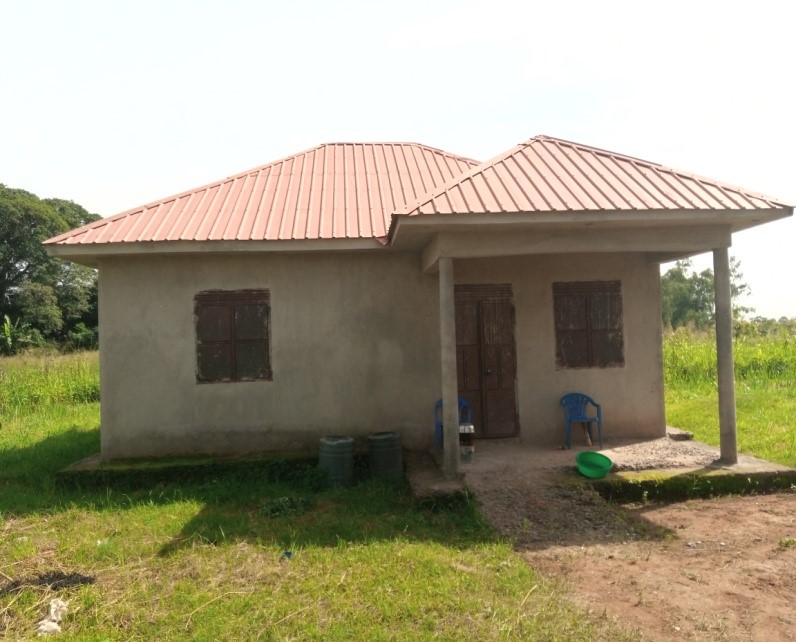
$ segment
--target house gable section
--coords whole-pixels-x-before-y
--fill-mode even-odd
[[[466,172],[407,206],[397,214],[409,216],[440,214],[499,214],[525,212],[601,212],[658,210],[665,211],[688,210],[769,210],[789,207],[781,201],[719,182],[624,155],[546,136],[538,136]]]
[[[138,243],[205,242],[318,241],[341,239],[379,239],[385,237],[391,214],[413,200],[477,165],[477,161],[416,143],[332,143],[323,145],[201,187],[178,194],[91,224],[48,240],[46,244],[52,247],[92,245],[103,246]]]

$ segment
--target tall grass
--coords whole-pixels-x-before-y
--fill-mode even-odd
[[[796,468],[796,336],[788,333],[776,333],[768,336],[744,336],[734,339],[734,353],[738,444],[741,452]],[[665,338],[663,346],[665,375],[667,424],[694,432],[696,439],[715,445],[719,445],[718,407],[715,335],[707,333],[696,333],[681,329]]]
[[[739,337],[733,343],[736,380],[740,382],[787,382],[796,380],[796,336],[778,336],[774,337]],[[684,329],[680,329],[664,339],[663,349],[666,384],[692,383],[699,384],[716,383],[716,351],[715,336],[711,333],[694,333]]]
[[[17,494],[18,499],[28,496],[34,499],[43,492],[43,484],[50,479],[49,474],[99,450],[99,373],[97,352],[74,353],[67,355],[50,352],[40,352],[17,356],[0,358],[0,485],[3,478],[25,480],[26,484]]]
[[[98,352],[76,352],[68,355],[51,352],[32,353],[25,355],[0,359],[0,416],[13,416],[39,409],[64,405],[91,403],[99,400],[99,377]]]

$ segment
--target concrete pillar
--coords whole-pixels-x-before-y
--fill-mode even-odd
[[[441,351],[441,382],[443,406],[442,418],[443,424],[443,471],[446,477],[453,478],[458,475],[459,447],[458,385],[457,380],[455,314],[453,267],[452,259],[448,257],[440,257],[439,262],[440,343]]]
[[[730,465],[737,463],[737,444],[734,370],[732,332],[732,320],[730,274],[728,247],[713,249],[715,309],[719,410],[721,463]]]

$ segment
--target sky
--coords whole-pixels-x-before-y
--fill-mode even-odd
[[[733,184],[796,204],[796,176],[792,155],[796,142],[792,95],[795,55],[791,40],[793,12],[785,1],[644,0],[556,1],[470,0],[333,1],[177,0],[0,0],[0,127],[0,183],[47,197],[67,198],[105,217],[327,142],[415,141],[483,161],[538,134],[546,134],[645,159]],[[794,217],[735,234],[730,254],[738,258],[752,294],[744,303],[765,317],[796,316],[796,261],[791,260],[796,232]],[[710,254],[694,261],[697,268],[711,267]]]

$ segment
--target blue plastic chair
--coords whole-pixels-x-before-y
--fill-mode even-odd
[[[566,426],[565,428],[566,448],[571,449],[571,425],[573,422],[586,424],[590,441],[592,437],[592,424],[596,423],[598,428],[600,449],[602,449],[603,442],[602,421],[602,412],[601,405],[595,402],[592,398],[585,394],[581,393],[567,393],[560,400],[560,404],[564,409]],[[590,404],[596,408],[596,416],[588,414],[588,408]]]
[[[435,449],[440,452],[443,448],[443,434],[442,411],[442,398],[435,403]],[[466,423],[472,424],[472,410],[466,398],[459,396],[458,401],[459,420],[462,424],[462,412],[465,411]]]

